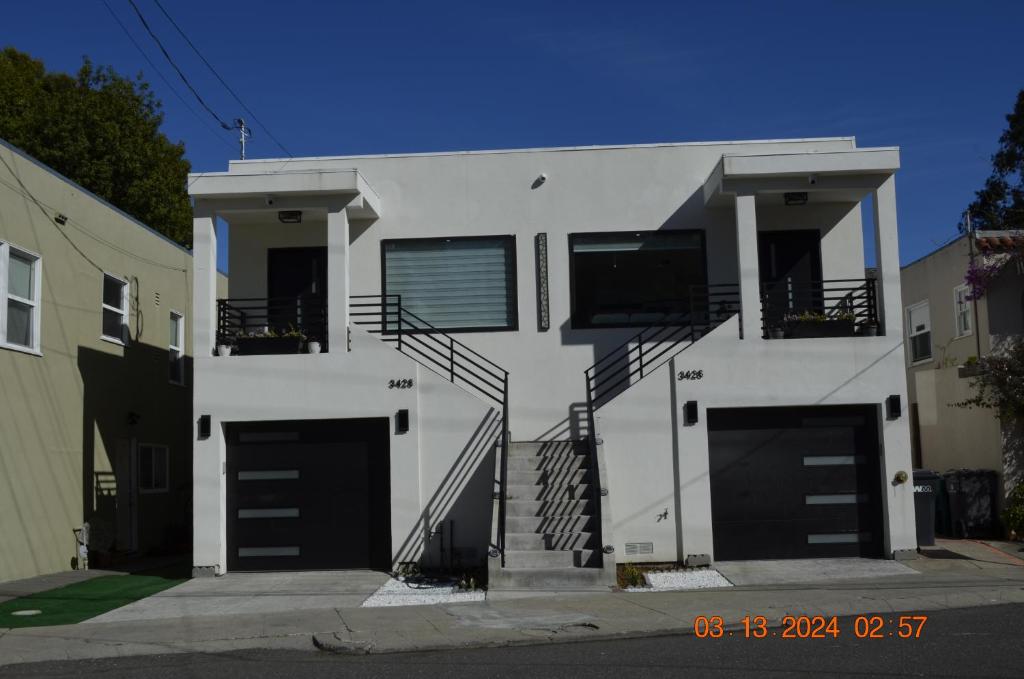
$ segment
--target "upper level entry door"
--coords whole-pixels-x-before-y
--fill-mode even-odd
[[[296,248],[268,248],[267,274],[268,324],[275,331],[288,331],[291,327],[301,330],[309,337],[324,340],[324,314],[327,303],[327,247],[300,247]]]
[[[765,320],[779,320],[786,314],[799,314],[806,311],[819,312],[823,310],[820,232],[816,229],[781,231],[762,231],[758,233],[760,281],[767,302],[766,315],[772,317]]]

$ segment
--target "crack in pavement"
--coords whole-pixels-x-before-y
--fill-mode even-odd
[[[344,627],[345,631],[350,635],[354,634],[354,632],[349,626],[343,617],[341,613],[341,609],[335,608],[335,612],[340,621]]]

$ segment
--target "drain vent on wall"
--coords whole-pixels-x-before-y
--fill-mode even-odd
[[[652,554],[653,552],[653,542],[634,542],[634,543],[625,543],[625,555],[630,556]]]

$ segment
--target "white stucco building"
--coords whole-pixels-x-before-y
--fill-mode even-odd
[[[272,569],[388,567],[411,561],[458,569],[488,564],[492,587],[607,583],[615,563],[861,555],[890,559],[916,547],[910,467],[894,179],[900,153],[894,148],[858,149],[852,138],[834,138],[241,161],[189,179],[195,206],[195,572]],[[216,219],[228,222],[230,287],[226,300],[215,295]],[[866,278],[860,202],[873,203],[876,277]],[[231,356],[216,355],[218,344],[235,346]]]

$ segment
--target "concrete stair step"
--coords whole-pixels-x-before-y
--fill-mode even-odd
[[[530,516],[526,517],[506,517],[506,534],[515,533],[559,533],[588,532],[596,530],[597,524],[596,518],[590,515],[583,514],[582,515],[555,517]]]
[[[575,456],[588,456],[587,441],[553,441],[551,442],[512,442],[509,449],[509,459],[516,457],[539,457],[562,458],[571,458]]]
[[[542,471],[547,470],[557,473],[568,473],[573,471],[587,469],[589,465],[589,455],[574,454],[562,456],[542,456],[538,455],[528,456],[510,456],[508,460],[508,469],[509,473],[521,471]]]
[[[576,591],[607,591],[615,585],[614,579],[608,580],[609,576],[600,568],[522,568],[507,567],[496,570],[491,576],[487,588],[492,591],[539,590]]]
[[[587,483],[590,473],[584,469],[574,470],[509,470],[507,476],[507,484],[512,485],[571,485]]]
[[[586,485],[509,485],[506,489],[506,499],[527,500],[545,500],[552,501],[581,500],[590,498],[590,486]]]
[[[570,567],[581,567],[589,564],[595,555],[595,550],[589,549],[578,549],[576,550],[506,550],[505,563],[507,568],[547,568]]]
[[[505,538],[506,549],[510,551],[524,550],[528,551],[547,550],[572,550],[593,549],[597,548],[597,535],[587,532],[565,532],[563,533],[506,533]]]
[[[576,516],[582,514],[595,514],[597,505],[591,500],[570,500],[558,501],[517,499],[519,500],[510,500],[506,498],[506,517],[553,517]]]

